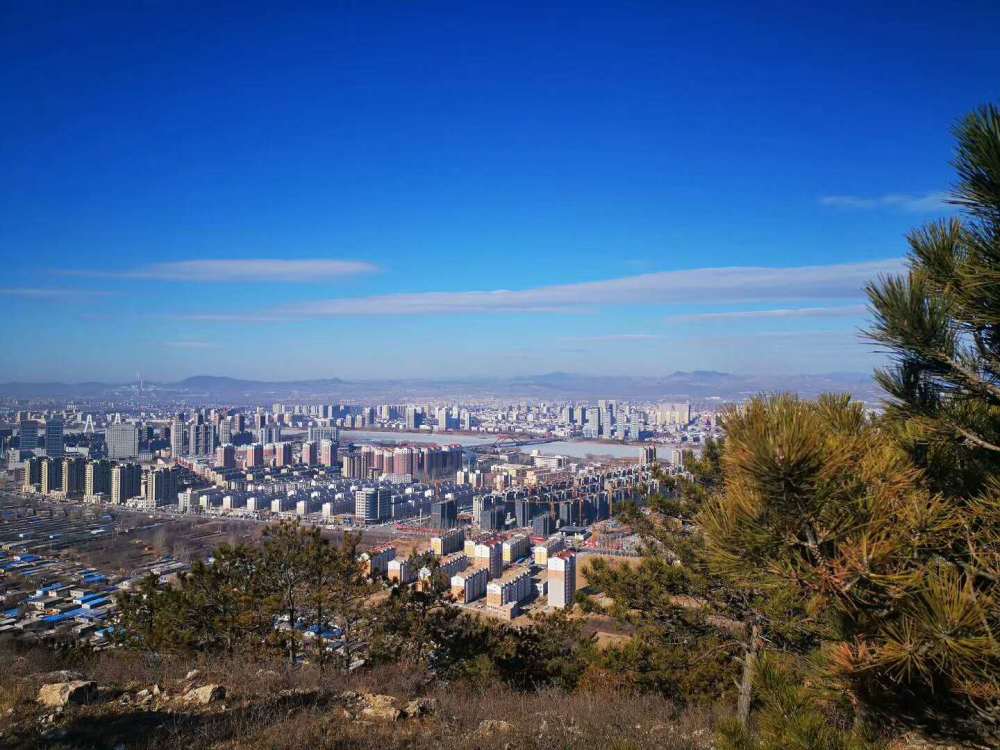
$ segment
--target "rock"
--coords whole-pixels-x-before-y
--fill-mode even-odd
[[[408,702],[402,711],[405,717],[412,718],[430,715],[436,711],[437,707],[437,701],[433,698],[422,697],[414,699]]]
[[[484,737],[500,734],[506,734],[513,731],[513,725],[503,720],[487,719],[481,721],[475,733]]]
[[[152,693],[149,689],[143,689],[136,694],[136,699],[141,701],[147,698],[151,697]]]
[[[381,694],[361,694],[360,699],[363,706],[360,715],[365,718],[374,719],[382,721],[396,721],[401,717],[402,713],[396,706],[396,700],[393,696]]]
[[[224,699],[226,695],[226,690],[223,686],[215,684],[210,684],[198,688],[194,688],[188,691],[184,696],[184,701],[201,705],[207,705]]]
[[[71,681],[46,684],[41,686],[37,698],[38,702],[46,706],[55,707],[71,704],[84,704],[93,701],[97,695],[97,684],[93,681],[75,680]]]
[[[200,671],[197,669],[191,669],[186,675],[184,679],[188,681],[193,680],[200,676]]]
[[[151,693],[153,696],[157,696],[157,697],[161,695],[162,691],[159,685],[155,683],[151,689]]]

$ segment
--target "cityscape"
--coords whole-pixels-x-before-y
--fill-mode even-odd
[[[983,0],[942,3],[491,3],[33,2],[0,2],[0,192],[0,750],[986,750],[1000,745],[1000,2]]]
[[[360,528],[379,542],[364,554],[371,574],[410,585],[430,572],[407,561],[406,552],[433,550],[451,579],[460,605],[485,600],[487,611],[512,621],[530,599],[561,609],[574,601],[576,554],[639,555],[640,540],[612,520],[616,507],[658,493],[661,478],[683,470],[683,455],[720,436],[717,410],[693,410],[691,403],[639,403],[599,400],[593,403],[359,404],[277,404],[249,407],[204,407],[179,413],[167,408],[110,412],[70,404],[62,409],[9,409],[3,413],[0,442],[5,468],[9,520],[24,518],[24,500],[43,500],[90,509],[88,523],[110,508],[164,518],[188,515],[263,523],[292,518],[330,530]],[[75,612],[74,628],[81,638],[102,637],[115,604],[109,596],[83,600],[106,591],[107,572],[85,571],[96,588],[57,596],[64,588],[39,589],[24,612],[12,610],[0,628],[34,629],[43,623],[63,628]],[[12,572],[37,567],[38,553],[51,547],[51,523],[40,514],[36,533],[17,522],[3,540]],[[138,572],[183,570],[190,561],[163,560]],[[561,583],[554,590],[547,582],[552,575]],[[60,583],[80,586],[71,576]]]

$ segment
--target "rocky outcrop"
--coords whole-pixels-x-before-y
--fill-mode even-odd
[[[44,684],[39,690],[37,701],[44,706],[53,707],[61,707],[72,704],[86,704],[95,700],[98,692],[96,683],[93,681],[79,680]]]
[[[226,688],[217,684],[209,684],[197,688],[193,688],[183,695],[183,699],[185,702],[197,705],[208,705],[212,703],[224,700],[226,695]]]
[[[382,721],[395,721],[402,717],[402,711],[396,706],[396,698],[389,695],[364,693],[359,696],[359,700],[362,706],[360,717]]]

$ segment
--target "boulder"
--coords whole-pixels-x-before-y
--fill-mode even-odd
[[[184,679],[188,681],[193,680],[200,676],[200,671],[197,669],[191,669],[186,675]]]
[[[73,681],[43,684],[39,690],[37,701],[43,705],[51,707],[58,707],[70,704],[83,704],[92,702],[97,696],[97,686],[94,681],[74,680]]]
[[[359,698],[363,707],[360,713],[361,717],[383,721],[396,721],[401,717],[402,713],[396,706],[396,700],[393,696],[381,694],[366,694],[361,695]]]
[[[190,689],[184,696],[184,701],[200,705],[207,705],[224,699],[226,695],[226,691],[225,687],[215,684],[210,684],[200,687]]]

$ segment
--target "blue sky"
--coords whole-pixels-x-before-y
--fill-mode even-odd
[[[908,229],[949,213],[941,198],[950,186],[951,126],[963,113],[998,96],[1000,7],[995,2],[836,4],[820,10],[766,2],[670,8],[670,4],[386,3],[372,1],[319,10],[304,4],[145,3],[128,10],[14,1],[0,6],[0,171],[1,379],[170,379],[201,373],[277,379],[334,376],[361,378],[534,373],[555,370],[609,374],[652,374],[695,368],[757,373],[866,371],[876,359],[856,335],[864,323],[863,280],[898,266]]]

